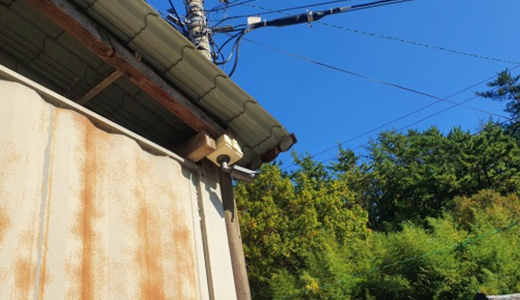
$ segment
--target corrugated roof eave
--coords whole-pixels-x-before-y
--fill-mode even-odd
[[[142,0],[125,1],[121,0],[71,0],[80,6],[87,14],[114,34],[133,50],[138,51],[159,73],[170,81],[179,91],[183,93],[192,101],[214,115],[223,123],[237,134],[237,138],[247,156],[240,162],[243,166],[250,164],[254,167],[258,167],[261,163],[263,155],[270,151],[278,153],[288,150],[296,141],[280,123],[259,105],[257,101],[244,91],[221,70],[197,51],[193,45],[163,19],[155,10]]]

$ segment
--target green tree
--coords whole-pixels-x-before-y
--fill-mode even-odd
[[[364,299],[368,300],[377,299],[395,300],[402,299],[446,300],[459,299],[473,300],[477,291],[492,294],[514,293],[520,291],[520,254],[517,250],[520,242],[520,227],[512,227],[519,221],[520,211],[520,199],[514,194],[503,196],[496,192],[485,190],[470,197],[456,197],[453,213],[447,213],[441,217],[427,219],[428,228],[408,222],[402,225],[402,230],[398,232],[376,232],[360,243],[349,243],[341,245],[332,240],[325,241],[319,252],[315,251],[306,257],[306,267],[297,272],[279,271],[272,277],[268,284],[276,299]]]
[[[520,151],[517,141],[499,126],[488,122],[476,136],[457,128],[453,129],[446,137],[435,126],[423,132],[411,130],[406,134],[390,131],[381,133],[377,140],[373,141],[367,149],[369,154],[362,164],[353,165],[355,159],[349,151],[341,151],[338,162],[331,167],[338,177],[345,181],[355,197],[355,201],[368,211],[370,227],[377,230],[399,230],[401,223],[407,221],[419,224],[428,218],[441,216],[443,212],[452,208],[454,197],[461,195],[471,195],[483,189],[492,189],[505,193],[518,192],[520,181]]]
[[[520,256],[517,252],[520,241],[519,230],[494,230],[506,227],[520,219],[520,202],[518,198],[520,183],[520,151],[516,137],[497,124],[489,121],[476,135],[454,127],[446,136],[434,127],[422,132],[411,130],[406,133],[391,131],[384,132],[366,148],[366,156],[358,156],[351,150],[341,149],[337,160],[329,165],[315,161],[310,155],[293,154],[297,168],[293,171],[284,173],[277,164],[263,166],[261,176],[252,184],[236,183],[236,195],[249,277],[254,299],[472,299],[478,290],[489,293],[507,293],[520,291]]]
[[[507,102],[504,111],[510,114],[511,118],[511,122],[507,123],[504,127],[508,130],[508,132],[516,136],[520,133],[520,75],[514,76],[507,70],[506,70],[499,73],[497,79],[487,85],[492,88],[490,91],[476,93],[477,95],[500,102]]]
[[[355,295],[355,299],[368,299],[370,295],[376,299],[474,299],[476,292],[480,291],[489,294],[498,294],[517,293],[520,289],[520,252],[517,250],[520,242],[520,231],[517,225],[520,220],[520,199],[514,194],[503,196],[495,191],[484,190],[470,197],[456,197],[453,211],[441,217],[428,219],[428,229],[408,222],[402,225],[403,229],[399,232],[377,233],[372,237],[373,241],[370,251],[375,258],[373,272],[365,273],[356,290],[366,292]]]
[[[244,248],[252,290],[255,299],[271,299],[277,292],[291,290],[291,281],[299,288],[306,279],[306,286],[312,286],[311,274],[305,278],[305,271],[309,271],[311,258],[317,253],[324,253],[327,249],[327,242],[332,241],[338,245],[363,242],[371,232],[366,226],[368,214],[357,205],[348,205],[345,199],[349,192],[345,185],[339,181],[320,176],[309,176],[306,169],[292,174],[291,178],[282,176],[280,168],[274,165],[263,165],[261,176],[251,184],[237,184],[236,189],[237,206],[240,216]],[[272,278],[279,279],[288,284],[268,285]]]

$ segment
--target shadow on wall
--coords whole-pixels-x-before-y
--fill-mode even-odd
[[[209,162],[204,163],[207,167],[209,165],[211,166],[204,169],[208,170],[212,170],[206,174],[203,175],[205,184],[205,188],[209,196],[209,198],[215,209],[218,213],[221,218],[224,218],[224,210],[223,205],[217,184],[218,173],[218,169]]]

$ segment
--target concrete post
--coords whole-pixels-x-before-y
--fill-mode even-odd
[[[207,26],[207,22],[203,5],[205,1],[201,0],[184,0],[186,11],[186,17],[188,21],[188,38],[197,48],[200,52],[210,60],[212,59],[211,49],[210,47],[209,38],[210,32]]]

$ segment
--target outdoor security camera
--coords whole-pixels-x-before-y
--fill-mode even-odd
[[[258,171],[248,169],[237,165],[232,165],[230,175],[234,178],[238,180],[250,183],[259,176],[260,172]]]
[[[237,165],[229,166],[228,163],[230,158],[226,155],[221,155],[216,159],[220,165],[222,170],[228,173],[237,180],[243,181],[248,183],[252,183],[254,179],[255,179],[259,176],[260,172],[248,169]]]

